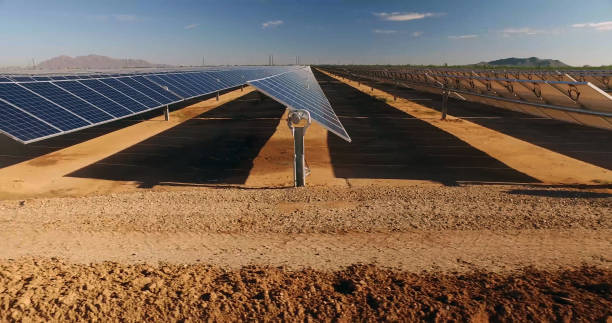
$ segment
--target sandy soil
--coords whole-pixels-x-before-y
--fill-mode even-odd
[[[342,271],[324,272],[313,270],[291,271],[270,267],[246,267],[239,270],[225,270],[202,265],[164,265],[157,267],[111,263],[84,265],[67,264],[57,260],[0,262],[0,320],[17,321],[24,318],[45,321],[119,320],[126,321],[236,321],[253,320],[276,321],[352,321],[356,320],[417,321],[532,321],[592,322],[610,320],[612,301],[612,272],[587,267],[574,270],[546,271],[527,269],[508,274],[500,274],[477,272],[467,274],[435,273],[416,274],[391,271],[369,266],[353,266]]]

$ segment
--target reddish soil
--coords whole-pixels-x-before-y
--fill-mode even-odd
[[[374,320],[397,321],[466,321],[479,322],[518,321],[609,322],[612,311],[612,272],[589,267],[559,271],[541,271],[528,268],[509,274],[477,272],[465,274],[441,273],[414,273],[396,272],[371,266],[353,266],[341,271],[323,272],[312,270],[289,271],[282,268],[262,267],[244,267],[239,270],[227,270],[201,265],[164,265],[157,267],[111,263],[84,265],[69,265],[56,260],[0,262],[0,320],[19,320],[26,317],[36,320],[67,320],[184,321],[201,320],[228,321],[251,320],[276,321],[347,321]]]

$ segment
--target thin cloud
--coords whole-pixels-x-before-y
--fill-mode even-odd
[[[111,16],[116,20],[120,22],[136,22],[142,20],[139,16],[131,14],[115,14]]]
[[[559,33],[559,30],[533,29],[528,27],[525,27],[521,28],[507,28],[500,31],[503,35],[505,37],[510,37],[514,35],[528,35],[549,34],[554,34]]]
[[[262,23],[262,28],[266,29],[267,28],[273,28],[277,27],[285,22],[281,20],[272,20],[274,21],[269,21]]]
[[[471,39],[479,37],[477,36],[479,35],[471,34],[467,34],[469,35],[464,35],[448,36],[448,38],[453,39]]]
[[[373,33],[382,34],[394,34],[398,32],[397,30],[387,30],[379,29],[375,29],[374,28]]]
[[[413,38],[414,37],[417,38],[422,36],[425,33],[421,31],[416,31],[411,34]]]
[[[407,21],[425,19],[425,18],[441,16],[445,14],[439,13],[427,13],[405,12],[389,12],[391,13],[383,12],[373,13],[373,15],[387,21]]]
[[[593,23],[589,23],[573,24],[572,27],[577,28],[589,28],[594,29],[600,31],[608,31],[612,30],[612,21],[604,21],[606,22]]]
[[[201,25],[198,23],[194,23],[192,24],[191,24],[184,26],[185,31],[186,30],[190,30],[196,28]]]

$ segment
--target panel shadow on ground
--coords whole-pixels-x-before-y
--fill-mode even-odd
[[[253,165],[253,161],[263,146],[276,130],[285,107],[271,100],[260,101],[258,93],[254,92],[222,105],[98,162],[68,175],[74,177],[103,179],[107,180],[140,182],[140,187],[148,188],[161,184],[174,185],[215,184],[244,184]]]
[[[612,131],[538,117],[474,102],[462,101],[450,98],[449,100],[448,113],[453,116],[465,119],[488,128],[570,157],[601,167],[612,170]],[[389,84],[362,79],[362,82],[402,98],[415,100],[418,104],[441,111],[441,96],[418,91],[404,87],[395,87]]]
[[[347,178],[406,179],[435,181],[448,185],[456,185],[461,182],[494,183],[535,183],[537,180],[513,169],[446,132],[411,116],[381,101],[318,72],[316,76],[340,119],[354,141],[350,144],[333,135],[328,135],[328,143],[335,177]]]

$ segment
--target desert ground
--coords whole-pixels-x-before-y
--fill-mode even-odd
[[[316,78],[354,142],[348,143],[314,124],[306,132],[306,159],[311,172],[305,188],[293,188],[292,165],[293,144],[284,107],[248,88],[225,92],[217,102],[213,97],[175,107],[168,122],[155,112],[25,146],[0,136],[0,321],[122,320],[127,321],[225,321],[248,320],[277,321],[559,321],[608,321],[612,320],[612,132],[525,115],[479,104],[450,100],[448,121],[440,121],[440,97],[360,79],[349,80],[316,70]]]

